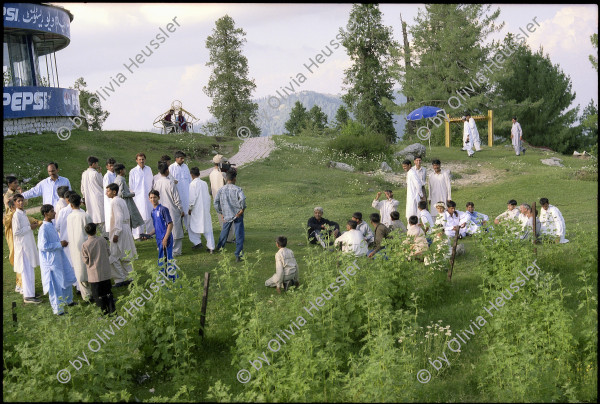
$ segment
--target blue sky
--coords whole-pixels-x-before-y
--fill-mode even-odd
[[[302,71],[307,80],[299,85],[292,83],[295,91],[308,90],[331,94],[343,94],[343,71],[351,64],[343,46],[335,49],[330,45],[341,27],[347,24],[351,4],[151,4],[54,3],[69,9],[75,15],[71,27],[71,45],[56,54],[61,87],[72,86],[77,77],[84,76],[90,91],[100,90],[116,81],[120,86],[112,84],[114,91],[101,92],[106,99],[102,104],[111,114],[103,128],[109,130],[148,130],[158,115],[168,109],[174,99],[180,100],[184,108],[203,120],[211,118],[208,107],[212,101],[201,90],[207,83],[211,71],[206,65],[209,56],[204,42],[213,31],[215,20],[228,13],[246,33],[245,55],[248,59],[250,74],[257,86],[253,97],[273,95],[284,86],[291,87],[290,82]],[[592,98],[598,102],[598,78],[587,57],[595,52],[588,37],[598,32],[598,5],[500,5],[492,6],[501,10],[499,20],[505,22],[504,28],[489,39],[500,39],[508,32],[517,33],[536,17],[541,26],[526,41],[535,51],[541,46],[571,79],[577,96],[574,105],[586,106]],[[392,27],[395,40],[401,41],[400,16],[411,26],[419,10],[425,7],[421,4],[380,4],[384,24]],[[333,51],[311,74],[305,66],[328,45]],[[130,58],[135,59],[147,45],[153,53],[129,71],[123,64],[131,65]],[[160,43],[156,38],[161,28],[171,36]],[[181,25],[171,25],[169,33],[166,26],[174,20]]]

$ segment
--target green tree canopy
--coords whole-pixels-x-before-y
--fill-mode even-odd
[[[443,109],[452,116],[461,116],[466,111],[486,112],[488,108],[492,73],[485,68],[492,53],[498,46],[494,41],[486,44],[488,35],[503,28],[503,23],[496,24],[501,10],[491,11],[491,5],[473,4],[427,4],[424,11],[420,9],[414,24],[408,29],[413,39],[410,49],[407,40],[397,56],[404,61],[404,66],[397,65],[393,73],[401,84],[402,90],[408,101],[404,106],[393,109],[397,113],[406,113],[425,105],[435,106]],[[444,127],[440,127],[438,132],[442,132]]]
[[[299,135],[302,130],[306,129],[308,118],[308,114],[305,108],[300,101],[296,101],[296,102],[290,113],[290,116],[288,120],[285,124],[285,127],[289,135]]]
[[[350,119],[350,117],[347,110],[346,109],[342,104],[338,109],[335,116],[335,126],[338,130],[342,128]]]
[[[377,4],[355,4],[351,11],[348,25],[355,28],[351,31],[347,32],[339,30],[344,39],[342,43],[353,63],[351,67],[345,70],[345,77],[343,82],[346,86],[347,94],[343,95],[342,99],[354,116],[356,120],[374,132],[383,134],[389,142],[395,142],[396,134],[393,124],[392,113],[387,111],[383,103],[383,99],[393,99],[393,79],[390,71],[396,61],[391,52],[397,45],[392,36],[392,29],[382,24],[382,14]]]
[[[248,127],[253,135],[258,136],[261,130],[252,122],[256,120],[258,105],[251,101],[251,96],[256,86],[253,80],[248,78],[249,73],[247,59],[242,53],[242,44],[246,42],[244,29],[235,27],[235,22],[230,16],[226,15],[216,21],[212,34],[206,39],[206,46],[209,51],[209,61],[205,64],[213,69],[207,84],[202,90],[212,99],[212,104],[209,108],[210,113],[217,119],[215,132],[227,136],[234,136],[240,126]]]
[[[80,117],[82,119],[82,123],[81,127],[89,131],[102,130],[102,126],[103,124],[110,114],[109,112],[102,110],[101,103],[96,95],[85,90],[87,85],[83,77],[79,77],[76,81],[73,88],[79,91]]]
[[[516,114],[523,129],[523,138],[535,146],[546,146],[560,152],[567,153],[571,152],[580,144],[573,126],[577,119],[578,108],[568,109],[575,98],[570,77],[564,74],[558,65],[553,65],[548,55],[544,55],[542,47],[535,53],[523,42],[517,43],[512,35],[508,34],[504,40],[503,47],[514,51],[505,62],[504,67],[497,76],[496,101],[496,116],[501,125],[497,126],[501,134],[508,136],[509,130],[502,132],[502,124],[508,125],[512,116]]]

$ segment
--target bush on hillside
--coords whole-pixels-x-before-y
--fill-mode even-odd
[[[341,134],[329,142],[329,147],[344,153],[352,154],[363,157],[369,157],[373,155],[385,153],[388,147],[385,136],[374,132],[357,122],[351,121],[342,127]]]

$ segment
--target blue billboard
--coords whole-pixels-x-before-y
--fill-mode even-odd
[[[37,4],[27,3],[5,3],[3,6],[3,15],[4,29],[8,28],[23,29],[57,34],[70,39],[70,23],[71,19],[68,12],[59,8]]]
[[[27,87],[3,87],[3,105],[4,119],[10,119],[34,117],[71,117],[80,115],[79,94],[78,90],[58,88],[26,86]]]

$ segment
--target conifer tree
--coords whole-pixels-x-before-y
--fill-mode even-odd
[[[297,100],[290,113],[290,116],[288,120],[285,124],[285,128],[288,132],[289,135],[299,135],[302,130],[306,129],[307,125],[308,118],[308,114],[305,107]]]
[[[225,136],[235,136],[239,128],[244,127],[249,128],[253,136],[258,136],[260,132],[259,128],[252,122],[256,120],[258,105],[251,100],[251,96],[256,86],[253,80],[248,78],[248,64],[247,59],[242,53],[242,46],[246,41],[245,37],[246,33],[240,28],[236,28],[234,20],[226,14],[216,21],[212,34],[206,39],[206,46],[209,51],[209,61],[205,64],[213,69],[207,84],[202,90],[212,99],[212,104],[209,108],[209,112],[215,117],[217,121],[210,130]]]
[[[354,30],[347,32],[339,30],[344,39],[342,43],[351,59],[353,65],[345,71],[345,77],[343,82],[346,86],[347,94],[343,95],[342,99],[357,121],[365,126],[371,131],[384,135],[388,142],[394,142],[396,138],[396,133],[393,123],[392,113],[387,111],[383,103],[384,99],[393,100],[393,80],[390,69],[396,62],[392,54],[391,50],[399,45],[393,40],[391,28],[382,25],[382,14],[377,4],[354,4],[351,11],[348,26],[353,26]]]

